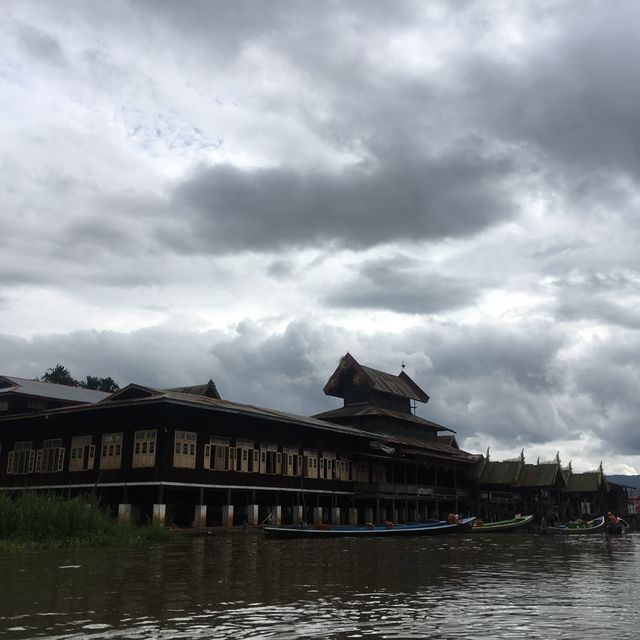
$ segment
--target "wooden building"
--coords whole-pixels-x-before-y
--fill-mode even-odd
[[[367,510],[392,514],[394,520],[400,512],[400,520],[420,518],[440,518],[450,512],[470,511],[470,487],[467,474],[479,457],[460,450],[451,429],[415,415],[415,402],[427,403],[430,397],[403,371],[396,375],[361,365],[347,352],[323,389],[325,394],[343,399],[343,406],[314,416],[319,419],[377,434],[385,443],[366,455],[371,471],[369,478],[356,476],[355,499]],[[442,432],[448,433],[445,439],[441,437]]]
[[[348,419],[333,421],[295,415],[221,399],[212,380],[207,385],[161,390],[134,384],[94,402],[13,414],[0,418],[0,490],[54,489],[70,495],[80,492],[94,491],[124,519],[146,518],[183,525],[257,524],[271,513],[278,522],[360,522],[390,519],[408,521],[452,510],[468,510],[468,489],[458,482],[477,458],[437,440],[438,427],[400,409],[402,429],[393,434],[394,416],[383,416],[383,425],[370,420],[371,430]],[[402,430],[413,429],[414,436],[399,435]]]

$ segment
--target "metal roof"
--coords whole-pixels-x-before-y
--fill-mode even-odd
[[[432,430],[455,432],[451,429],[412,414],[400,412],[366,404],[360,405],[349,405],[315,415],[314,417],[319,419],[326,420],[343,417],[357,417],[380,416],[411,423],[419,426],[426,427]]]
[[[511,461],[487,461],[478,480],[478,485],[516,485],[523,465],[520,460],[513,460]]]
[[[601,487],[602,481],[602,475],[597,471],[590,471],[592,472],[577,473],[573,473],[568,477],[566,492],[595,492]]]
[[[555,463],[529,464],[524,464],[518,482],[518,487],[551,487],[556,486],[559,477],[562,481],[563,486],[565,482],[563,475],[560,472],[560,465]]]
[[[119,405],[147,403],[164,399],[181,404],[249,416],[254,416],[284,422],[361,437],[380,437],[376,434],[355,428],[323,421],[312,417],[301,416],[271,409],[220,399],[169,390],[159,390],[132,384],[124,388],[103,401],[100,405]],[[140,393],[139,397],[130,395],[136,391]],[[123,395],[125,399],[118,399]]]
[[[401,453],[412,455],[433,455],[468,463],[477,461],[479,456],[448,445],[440,442],[426,439],[385,433],[378,436],[386,442],[404,446],[398,447]]]
[[[360,365],[351,354],[347,353],[341,359],[338,367],[325,386],[324,390],[325,394],[338,397],[342,397],[340,389],[341,383],[341,377],[348,369],[354,369],[362,378],[362,383],[376,391],[398,397],[424,402],[428,402],[429,396],[403,371],[397,376],[383,371]]]
[[[77,403],[96,403],[110,396],[111,394],[99,391],[65,385],[49,383],[36,380],[32,380],[9,376],[1,376],[0,381],[7,381],[10,383],[0,386],[0,396],[3,394],[16,393],[23,395],[60,400],[64,400]]]
[[[183,387],[179,387],[166,389],[166,391],[173,391],[190,394],[218,398],[220,398],[220,395],[215,384],[212,379],[209,379],[208,383],[204,384]]]

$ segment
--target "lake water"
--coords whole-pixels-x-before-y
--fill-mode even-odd
[[[0,554],[0,638],[180,639],[195,638],[459,638],[554,638],[583,639],[604,632],[616,640],[640,637],[640,533],[612,539],[604,535],[576,537],[546,537],[531,533],[484,536],[469,535],[400,539],[268,540],[255,532],[182,538],[176,543],[133,549],[94,549]]]

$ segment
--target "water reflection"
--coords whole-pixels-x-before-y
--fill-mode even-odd
[[[253,638],[582,638],[600,631],[618,639],[638,637],[634,627],[639,608],[634,597],[640,585],[639,536],[567,538],[527,535],[355,540],[266,540],[254,533],[187,538],[175,544],[123,550],[99,549],[0,555],[0,638]]]

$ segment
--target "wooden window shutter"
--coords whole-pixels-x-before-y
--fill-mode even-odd
[[[58,458],[57,471],[63,471],[64,466],[65,452],[65,448],[61,446],[58,450]]]

